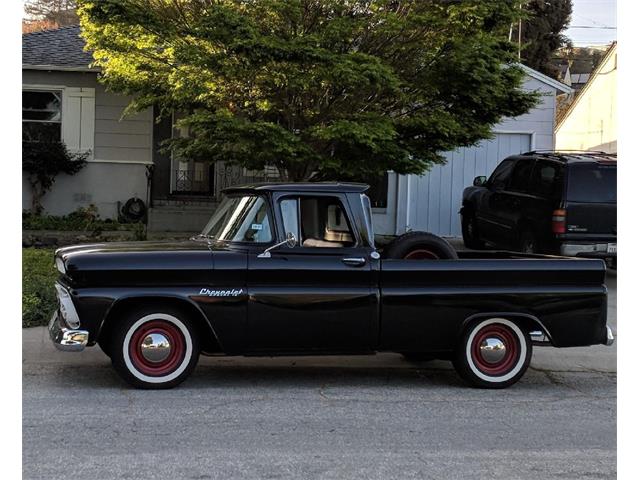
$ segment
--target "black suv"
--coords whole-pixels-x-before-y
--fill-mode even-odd
[[[604,258],[615,265],[617,244],[617,190],[616,183],[617,155],[598,152],[534,152],[509,157],[501,162],[490,177],[476,177],[472,186],[464,189],[461,216],[463,237],[466,247],[479,250],[487,243],[502,248],[513,249],[528,253],[545,253],[572,256]]]

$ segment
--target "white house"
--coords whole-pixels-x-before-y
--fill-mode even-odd
[[[462,148],[446,154],[447,164],[432,167],[431,171],[422,176],[389,174],[386,208],[374,208],[374,230],[382,235],[397,235],[412,230],[423,230],[443,236],[461,236],[459,213],[464,188],[471,185],[474,177],[481,175],[490,175],[499,162],[507,156],[533,150],[554,150],[554,132],[556,109],[556,95],[573,91],[570,87],[522,64],[521,68],[527,73],[523,89],[541,92],[540,103],[524,115],[514,118],[507,118],[493,128],[494,138],[480,142],[474,147]]]
[[[146,201],[148,185],[145,167],[152,165],[153,117],[151,110],[125,118],[120,118],[131,98],[106,91],[97,79],[98,70],[90,66],[92,59],[91,54],[83,50],[84,42],[79,36],[79,26],[22,34],[22,112],[23,142],[36,137],[63,141],[70,150],[89,152],[87,166],[74,176],[59,174],[51,191],[45,196],[43,204],[47,214],[63,215],[90,204],[96,205],[101,216],[105,218],[116,218],[118,205],[135,196]],[[31,204],[31,190],[23,174],[22,209],[28,209]]]
[[[580,91],[563,117],[559,120],[555,130],[556,140],[556,148],[564,150],[597,150],[609,153],[617,153],[617,44],[613,43],[585,85]]]

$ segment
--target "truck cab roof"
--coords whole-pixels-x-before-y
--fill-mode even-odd
[[[241,185],[226,188],[222,191],[227,194],[234,193],[251,193],[280,191],[291,192],[319,192],[342,193],[362,193],[369,189],[369,185],[361,183],[348,182],[272,182],[270,183],[258,183]]]

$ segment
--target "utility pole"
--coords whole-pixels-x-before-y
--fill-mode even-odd
[[[520,10],[520,14],[518,30],[518,58],[520,61],[521,57],[521,45],[522,37],[521,33],[522,25],[522,17],[521,19],[522,13],[522,2],[520,2],[519,5]]]

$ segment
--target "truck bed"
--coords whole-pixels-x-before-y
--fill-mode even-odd
[[[383,260],[380,275],[381,309],[381,340],[383,349],[398,350],[448,350],[454,345],[466,322],[480,315],[501,317],[519,316],[530,321],[532,328],[543,331],[556,347],[579,346],[606,343],[606,312],[607,290],[605,284],[605,265],[602,260],[530,255],[501,251],[461,251],[460,259],[431,261],[417,260]]]

